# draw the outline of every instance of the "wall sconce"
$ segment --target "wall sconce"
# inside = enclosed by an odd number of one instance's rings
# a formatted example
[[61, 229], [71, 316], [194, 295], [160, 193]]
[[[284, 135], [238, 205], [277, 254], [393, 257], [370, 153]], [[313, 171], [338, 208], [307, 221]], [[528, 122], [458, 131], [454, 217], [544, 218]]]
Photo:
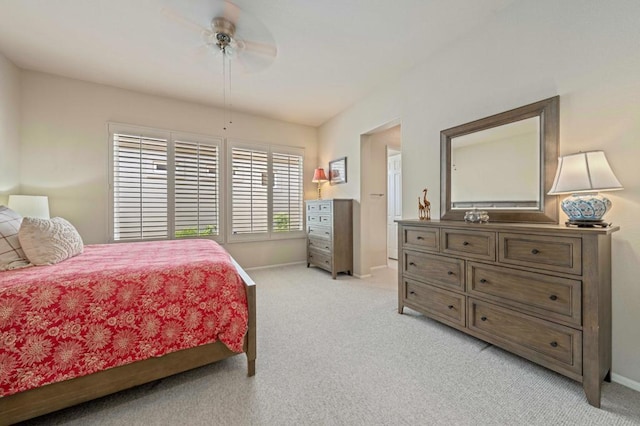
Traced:
[[561, 202], [561, 208], [569, 218], [567, 226], [573, 225], [580, 227], [606, 227], [610, 225], [602, 220], [603, 216], [612, 206], [611, 201], [598, 193], [605, 191], [619, 190], [624, 189], [614, 174], [603, 151], [592, 151], [588, 152], [581, 152], [560, 157], [556, 174], [552, 187], [548, 195], [572, 194]]
[[48, 196], [16, 195], [9, 195], [8, 204], [9, 208], [24, 217], [31, 217], [43, 219], [49, 219], [50, 217], [48, 201]]
[[317, 183], [318, 193], [318, 199], [321, 199], [321, 184], [328, 181], [325, 172], [323, 168], [316, 168], [314, 172], [314, 175], [312, 181], [313, 183]]

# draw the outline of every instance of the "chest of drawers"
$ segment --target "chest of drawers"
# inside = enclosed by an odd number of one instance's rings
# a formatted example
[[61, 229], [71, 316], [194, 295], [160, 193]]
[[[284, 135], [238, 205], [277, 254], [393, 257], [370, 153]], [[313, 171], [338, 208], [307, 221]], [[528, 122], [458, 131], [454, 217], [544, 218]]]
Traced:
[[599, 408], [602, 381], [611, 379], [611, 235], [620, 228], [570, 228], [556, 225], [498, 224], [472, 224], [450, 221], [417, 221], [399, 220], [398, 309], [401, 314], [408, 307], [434, 319], [528, 359], [582, 383], [589, 403]]
[[313, 265], [330, 271], [334, 280], [339, 272], [351, 274], [353, 270], [353, 233], [352, 224], [353, 208], [351, 199], [328, 199], [326, 200], [306, 200], [307, 258], [307, 267]]

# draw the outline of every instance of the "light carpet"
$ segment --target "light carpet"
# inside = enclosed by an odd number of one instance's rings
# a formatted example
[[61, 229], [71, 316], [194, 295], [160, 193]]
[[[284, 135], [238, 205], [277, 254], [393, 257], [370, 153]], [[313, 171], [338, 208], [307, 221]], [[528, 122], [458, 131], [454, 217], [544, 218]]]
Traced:
[[587, 404], [581, 384], [406, 309], [404, 316], [397, 313], [396, 271], [392, 268], [375, 270], [372, 278], [360, 279], [340, 274], [336, 281], [326, 272], [303, 265], [250, 271], [257, 285], [258, 311], [258, 355], [256, 377], [246, 378], [246, 358], [242, 355], [33, 420], [29, 424], [110, 425], [159, 425], [178, 424], [203, 425], [490, 425], [640, 425], [640, 393], [615, 383], [604, 385], [601, 410]]

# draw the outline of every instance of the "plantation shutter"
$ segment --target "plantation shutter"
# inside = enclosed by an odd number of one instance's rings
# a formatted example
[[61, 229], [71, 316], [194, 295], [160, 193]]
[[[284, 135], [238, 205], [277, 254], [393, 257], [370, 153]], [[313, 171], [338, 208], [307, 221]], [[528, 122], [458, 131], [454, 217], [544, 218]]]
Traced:
[[237, 147], [233, 146], [231, 150], [232, 181], [231, 185], [232, 235], [247, 234], [268, 233], [268, 205], [269, 187], [268, 164], [268, 151], [264, 149]]
[[176, 140], [174, 144], [175, 152], [175, 207], [174, 214], [176, 238], [191, 236], [214, 236], [219, 235], [219, 192], [220, 188], [219, 159], [219, 147], [215, 145], [202, 143]]
[[303, 230], [303, 156], [298, 154], [290, 154], [273, 152], [272, 157], [272, 170], [274, 182], [272, 196], [272, 213], [273, 221], [272, 226], [273, 232], [282, 232], [299, 231]]
[[167, 139], [113, 133], [113, 207], [114, 225], [113, 234], [114, 240], [133, 240], [167, 238]]

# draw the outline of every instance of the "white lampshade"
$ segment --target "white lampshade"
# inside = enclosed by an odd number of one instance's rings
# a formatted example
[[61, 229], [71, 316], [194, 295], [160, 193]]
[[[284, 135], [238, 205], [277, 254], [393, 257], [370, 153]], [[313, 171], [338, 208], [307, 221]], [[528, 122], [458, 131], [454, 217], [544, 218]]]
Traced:
[[581, 152], [560, 157], [556, 174], [552, 187], [548, 194], [552, 195], [561, 194], [572, 194], [561, 201], [561, 207], [569, 219], [566, 226], [591, 227], [595, 226], [606, 227], [610, 225], [602, 220], [605, 213], [610, 210], [612, 205], [611, 201], [598, 192], [624, 189], [613, 173], [603, 151], [592, 151], [590, 152]]
[[9, 195], [8, 206], [9, 208], [24, 217], [31, 217], [45, 219], [50, 219], [49, 213], [48, 196], [16, 195]]
[[556, 174], [551, 190], [547, 193], [550, 195], [574, 193], [610, 191], [624, 189], [614, 174], [609, 164], [603, 151], [592, 151], [590, 152], [581, 152], [560, 157]]

